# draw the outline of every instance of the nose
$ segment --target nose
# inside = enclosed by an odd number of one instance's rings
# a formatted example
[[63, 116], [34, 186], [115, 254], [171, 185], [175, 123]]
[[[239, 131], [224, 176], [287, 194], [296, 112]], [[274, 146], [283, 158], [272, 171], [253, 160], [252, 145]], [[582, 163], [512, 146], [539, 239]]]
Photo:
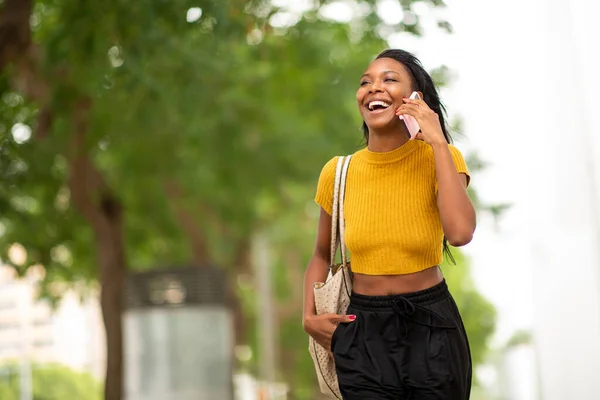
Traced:
[[373, 81], [369, 88], [369, 93], [383, 92], [382, 91], [381, 83], [378, 81]]

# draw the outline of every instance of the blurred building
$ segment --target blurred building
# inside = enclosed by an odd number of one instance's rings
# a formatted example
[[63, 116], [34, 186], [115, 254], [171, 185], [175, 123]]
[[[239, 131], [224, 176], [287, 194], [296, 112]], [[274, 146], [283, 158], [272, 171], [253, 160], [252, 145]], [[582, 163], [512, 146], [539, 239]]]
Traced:
[[19, 279], [12, 268], [0, 265], [0, 363], [18, 360], [22, 358], [30, 359], [32, 363], [41, 363], [56, 362], [67, 366], [75, 370], [88, 372], [99, 379], [103, 379], [105, 368], [105, 354], [104, 333], [99, 304], [95, 297], [82, 301], [74, 291], [67, 291], [58, 307], [53, 311], [48, 302], [37, 299], [37, 282], [43, 272], [34, 267], [26, 277]]
[[504, 350], [499, 358], [498, 369], [498, 384], [497, 388], [498, 400], [540, 400], [538, 387], [539, 381], [537, 374], [535, 350], [532, 344], [525, 343], [510, 347]]
[[478, 366], [476, 371], [477, 383], [472, 389], [471, 400], [542, 400], [540, 393], [540, 382], [535, 348], [530, 338], [528, 341], [509, 343], [501, 348], [492, 351], [486, 358], [486, 363]]
[[[537, 160], [544, 185], [533, 188], [532, 192], [539, 204], [548, 204], [554, 212], [543, 215], [532, 213], [532, 231], [537, 239], [534, 248], [536, 253], [534, 335], [539, 356], [542, 396], [543, 400], [560, 400], [567, 399], [590, 400], [600, 398], [600, 380], [598, 376], [600, 365], [600, 139], [598, 134], [600, 123], [596, 115], [599, 106], [598, 95], [600, 88], [600, 55], [595, 38], [600, 34], [600, 27], [595, 17], [600, 9], [599, 3], [586, 0], [559, 1], [553, 0], [540, 7], [539, 18], [546, 21], [548, 48], [545, 69], [550, 80], [546, 82], [547, 92], [537, 94], [538, 98], [548, 97], [547, 105], [553, 114], [556, 104], [562, 104], [559, 118], [551, 118], [552, 130], [540, 130], [540, 140], [552, 143], [544, 152], [544, 160]], [[560, 87], [549, 82], [556, 78], [560, 81]]]
[[283, 383], [269, 383], [261, 382], [251, 375], [242, 373], [241, 373], [234, 376], [235, 391], [235, 400], [287, 400], [289, 389], [287, 385]]

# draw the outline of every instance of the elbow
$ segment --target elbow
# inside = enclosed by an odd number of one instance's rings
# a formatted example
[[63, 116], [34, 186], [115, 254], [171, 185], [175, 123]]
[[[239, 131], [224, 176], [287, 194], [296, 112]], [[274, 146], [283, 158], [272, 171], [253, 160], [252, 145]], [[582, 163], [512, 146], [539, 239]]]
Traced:
[[466, 245], [471, 242], [473, 235], [468, 236], [467, 235], [463, 236], [458, 236], [455, 238], [449, 239], [451, 238], [447, 238], [448, 243], [452, 246], [455, 247], [461, 247]]
[[451, 246], [456, 247], [460, 247], [464, 246], [468, 244], [472, 241], [476, 227], [476, 223], [473, 215], [473, 218], [467, 218], [457, 221], [452, 221], [455, 223], [451, 223], [445, 226], [444, 230], [444, 234], [447, 241]]
[[468, 244], [472, 241], [473, 237], [473, 230], [466, 230], [462, 232], [457, 232], [446, 236], [447, 241], [451, 246], [456, 247], [460, 247], [464, 246]]

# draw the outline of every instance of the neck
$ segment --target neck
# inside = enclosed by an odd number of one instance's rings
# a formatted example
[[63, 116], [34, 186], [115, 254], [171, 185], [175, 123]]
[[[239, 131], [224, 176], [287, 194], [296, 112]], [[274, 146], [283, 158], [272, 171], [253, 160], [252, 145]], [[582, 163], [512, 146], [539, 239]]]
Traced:
[[368, 149], [373, 152], [388, 152], [398, 148], [409, 141], [405, 128], [402, 126], [401, 128], [386, 132], [382, 131], [370, 130], [368, 144]]

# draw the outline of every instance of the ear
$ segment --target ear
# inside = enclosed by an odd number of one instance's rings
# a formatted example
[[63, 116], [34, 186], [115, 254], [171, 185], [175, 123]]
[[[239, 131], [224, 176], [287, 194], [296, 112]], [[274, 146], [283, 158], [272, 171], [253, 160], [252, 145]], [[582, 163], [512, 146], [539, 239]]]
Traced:
[[418, 91], [418, 93], [421, 99], [424, 99], [423, 94], [421, 91]]

